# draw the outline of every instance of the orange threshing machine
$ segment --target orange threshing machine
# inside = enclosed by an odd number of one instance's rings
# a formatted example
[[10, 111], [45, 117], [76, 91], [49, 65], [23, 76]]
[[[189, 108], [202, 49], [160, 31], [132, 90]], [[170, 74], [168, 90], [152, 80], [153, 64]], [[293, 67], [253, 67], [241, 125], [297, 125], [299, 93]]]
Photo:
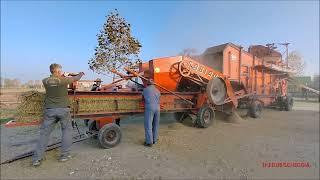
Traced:
[[[103, 148], [110, 148], [115, 146], [120, 142], [121, 138], [120, 120], [127, 116], [144, 112], [144, 106], [142, 94], [142, 89], [151, 78], [161, 92], [160, 104], [161, 112], [169, 112], [173, 113], [178, 121], [183, 121], [188, 115], [192, 119], [194, 126], [204, 128], [208, 127], [214, 119], [216, 110], [231, 115], [236, 108], [248, 108], [248, 115], [254, 118], [260, 117], [263, 106], [275, 106], [282, 110], [291, 110], [293, 103], [293, 99], [287, 94], [287, 82], [293, 72], [287, 65], [283, 63], [281, 54], [271, 48], [259, 45], [254, 46], [250, 46], [248, 52], [243, 50], [242, 48], [231, 43], [228, 43], [209, 48], [201, 55], [196, 57], [178, 56], [153, 59], [147, 62], [141, 64], [135, 69], [125, 68], [127, 74], [122, 74], [115, 70], [111, 71], [121, 78], [112, 83], [104, 86], [101, 91], [81, 91], [77, 90], [77, 83], [71, 84], [68, 92], [71, 99], [73, 99], [72, 114], [73, 119], [84, 119], [89, 129], [90, 134], [98, 137], [100, 143]], [[125, 88], [118, 84], [126, 81], [131, 81], [138, 85], [134, 88]], [[8, 123], [5, 127], [12, 127], [17, 125]], [[35, 121], [26, 125], [33, 125], [37, 124]]]
[[[214, 119], [216, 110], [230, 114], [238, 107], [248, 107], [248, 115], [255, 118], [259, 117], [264, 106], [276, 106], [286, 110], [291, 110], [293, 102], [292, 98], [287, 95], [287, 79], [293, 71], [287, 67], [282, 62], [280, 53], [263, 46], [251, 46], [248, 53], [241, 48], [231, 43], [221, 45], [209, 48], [201, 55], [193, 58], [182, 56], [159, 58], [140, 64], [138, 69], [132, 69], [126, 68], [127, 75], [122, 74], [114, 70], [113, 73], [119, 75], [120, 79], [109, 85], [105, 86], [105, 90], [92, 92], [84, 91], [78, 91], [74, 88], [69, 91], [69, 95], [77, 102], [84, 98], [107, 98], [114, 99], [116, 106], [115, 111], [101, 111], [94, 113], [83, 113], [78, 111], [76, 105], [73, 111], [74, 118], [88, 119], [89, 131], [97, 136], [102, 147], [107, 148], [114, 147], [120, 142], [121, 138], [120, 121], [122, 117], [144, 112], [144, 106], [141, 91], [134, 91], [130, 89], [124, 89], [113, 92], [108, 90], [117, 83], [126, 80], [131, 80], [136, 77], [140, 78], [144, 86], [148, 80], [152, 79], [161, 92], [160, 104], [161, 112], [173, 112], [180, 122], [189, 114], [192, 118], [195, 126], [204, 128], [209, 126]], [[138, 101], [139, 105], [135, 110], [125, 110], [117, 107], [119, 96], [123, 99], [134, 100]]]

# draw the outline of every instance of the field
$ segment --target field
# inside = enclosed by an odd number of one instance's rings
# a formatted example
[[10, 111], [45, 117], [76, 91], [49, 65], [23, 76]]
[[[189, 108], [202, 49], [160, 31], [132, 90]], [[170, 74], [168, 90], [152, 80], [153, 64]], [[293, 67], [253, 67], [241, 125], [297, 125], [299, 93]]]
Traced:
[[[140, 115], [128, 117], [122, 121], [121, 127], [123, 134], [122, 142], [117, 147], [110, 149], [101, 149], [96, 139], [90, 139], [73, 145], [73, 152], [75, 156], [71, 161], [64, 163], [57, 162], [59, 150], [50, 151], [46, 155], [46, 159], [40, 167], [36, 168], [32, 167], [30, 158], [23, 159], [9, 164], [1, 165], [1, 179], [21, 178], [26, 179], [61, 178], [106, 178], [117, 177], [170, 179], [180, 179], [201, 177], [210, 179], [214, 178], [269, 179], [319, 179], [319, 103], [295, 102], [294, 110], [290, 112], [268, 109], [264, 109], [262, 117], [258, 119], [254, 119], [247, 117], [232, 123], [225, 120], [222, 115], [218, 114], [215, 121], [209, 128], [199, 129], [190, 126], [190, 120], [178, 124], [174, 119], [172, 114], [161, 114], [160, 136], [159, 143], [151, 148], [142, 146], [144, 140], [143, 117]], [[33, 149], [38, 136], [38, 127], [5, 128], [1, 125], [1, 161]], [[301, 162], [308, 163], [311, 167], [275, 167], [271, 168], [263, 167], [263, 163], [270, 162]], [[54, 142], [60, 140], [60, 130], [58, 125], [49, 141]], [[7, 114], [3, 117], [9, 118], [14, 111], [14, 106], [9, 103], [6, 107]], [[81, 131], [85, 131], [86, 127], [81, 123]]]

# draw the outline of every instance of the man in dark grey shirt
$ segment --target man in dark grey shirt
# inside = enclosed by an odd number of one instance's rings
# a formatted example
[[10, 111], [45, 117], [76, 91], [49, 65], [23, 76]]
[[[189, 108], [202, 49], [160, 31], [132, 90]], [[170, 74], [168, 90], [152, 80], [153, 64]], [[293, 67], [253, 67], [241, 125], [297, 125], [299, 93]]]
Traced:
[[40, 126], [40, 137], [35, 151], [33, 157], [33, 166], [39, 166], [42, 159], [43, 159], [44, 153], [47, 147], [49, 138], [52, 131], [56, 123], [60, 122], [62, 130], [62, 138], [61, 155], [59, 159], [60, 162], [66, 161], [71, 158], [69, 153], [72, 143], [72, 127], [70, 113], [70, 104], [68, 96], [68, 84], [80, 80], [84, 73], [80, 72], [77, 76], [71, 77], [63, 77], [62, 72], [61, 65], [57, 64], [51, 64], [50, 67], [51, 77], [46, 78], [42, 81], [46, 91], [44, 109], [44, 113], [43, 120]]
[[144, 122], [145, 134], [145, 146], [149, 146], [150, 147], [157, 142], [158, 138], [158, 132], [160, 116], [160, 92], [154, 85], [153, 81], [151, 80], [147, 83], [147, 87], [143, 89], [143, 96], [145, 104]]

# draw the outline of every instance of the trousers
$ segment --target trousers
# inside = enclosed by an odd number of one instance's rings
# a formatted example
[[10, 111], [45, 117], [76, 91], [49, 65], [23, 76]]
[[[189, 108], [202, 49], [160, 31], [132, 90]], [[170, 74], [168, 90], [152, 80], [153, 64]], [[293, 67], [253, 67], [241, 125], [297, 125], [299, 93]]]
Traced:
[[42, 122], [40, 126], [40, 136], [35, 151], [33, 155], [33, 161], [40, 160], [42, 160], [47, 147], [50, 135], [55, 127], [56, 123], [60, 122], [62, 133], [62, 137], [61, 154], [62, 156], [69, 155], [72, 143], [72, 134], [73, 130], [71, 121], [70, 110], [69, 108], [53, 108], [49, 109], [45, 109], [44, 112], [44, 117]]
[[153, 144], [157, 142], [158, 138], [158, 134], [160, 115], [160, 109], [159, 107], [157, 108], [146, 108], [144, 114], [144, 120], [145, 136], [145, 140], [147, 144]]

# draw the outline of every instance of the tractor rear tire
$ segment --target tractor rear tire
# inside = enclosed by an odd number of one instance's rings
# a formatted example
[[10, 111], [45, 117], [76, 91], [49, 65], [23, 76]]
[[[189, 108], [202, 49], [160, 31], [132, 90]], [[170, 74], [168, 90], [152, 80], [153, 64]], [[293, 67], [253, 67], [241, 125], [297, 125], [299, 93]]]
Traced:
[[98, 137], [100, 145], [104, 148], [110, 148], [114, 147], [120, 143], [121, 139], [122, 136], [120, 127], [117, 124], [111, 123], [103, 126], [99, 131]]
[[205, 128], [209, 127], [212, 123], [215, 117], [215, 113], [212, 107], [206, 105], [202, 107], [201, 107], [197, 115], [196, 125], [201, 128]]
[[249, 109], [249, 113], [250, 117], [255, 118], [259, 118], [261, 116], [262, 110], [262, 104], [258, 101], [253, 101], [250, 105]]

